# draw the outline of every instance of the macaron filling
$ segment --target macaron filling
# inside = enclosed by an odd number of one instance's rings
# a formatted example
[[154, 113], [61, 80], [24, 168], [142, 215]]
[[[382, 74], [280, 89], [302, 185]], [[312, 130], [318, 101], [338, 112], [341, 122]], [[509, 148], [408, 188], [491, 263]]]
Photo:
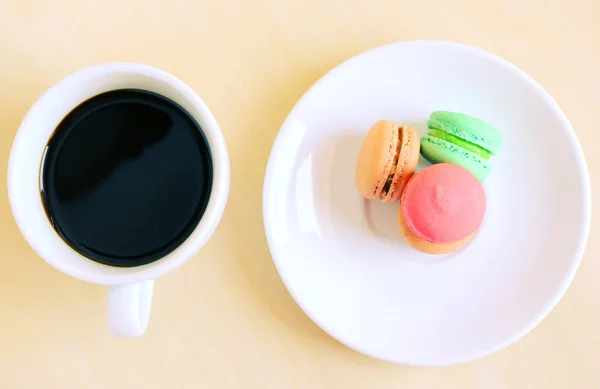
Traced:
[[426, 135], [421, 139], [420, 150], [421, 155], [427, 160], [433, 164], [441, 163], [445, 162], [449, 163], [453, 163], [464, 167], [471, 171], [480, 181], [484, 181], [490, 173], [491, 167], [491, 162], [472, 152], [439, 138]]
[[434, 137], [448, 142], [480, 156], [481, 157], [487, 160], [489, 160], [491, 156], [491, 152], [480, 146], [463, 139], [459, 137], [438, 129], [429, 129], [428, 136]]
[[391, 188], [396, 171], [399, 160], [402, 144], [402, 131], [398, 128], [398, 136], [397, 134], [398, 139], [396, 144], [395, 153], [393, 158], [392, 165], [390, 170], [385, 184], [381, 193], [381, 198], [387, 195]]

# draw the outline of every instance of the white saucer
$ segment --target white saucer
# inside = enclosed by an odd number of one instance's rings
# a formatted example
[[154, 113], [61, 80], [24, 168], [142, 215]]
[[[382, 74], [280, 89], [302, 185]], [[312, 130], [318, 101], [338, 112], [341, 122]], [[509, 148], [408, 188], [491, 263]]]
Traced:
[[[525, 73], [504, 60], [481, 50], [453, 43], [420, 41], [393, 44], [370, 50], [339, 65], [316, 83], [300, 100], [286, 119], [274, 144], [266, 173], [263, 204], [266, 235], [277, 269], [294, 299], [314, 322], [340, 342], [364, 354], [392, 362], [420, 365], [442, 365], [467, 361], [497, 351], [524, 335], [544, 318], [561, 297], [574, 276], [584, 250], [590, 223], [590, 184], [582, 151], [567, 118], [549, 95]], [[461, 251], [445, 256], [428, 256], [411, 249], [402, 239], [397, 227], [397, 206], [362, 200], [354, 188], [355, 164], [362, 139], [375, 120], [384, 119], [417, 126], [422, 136], [426, 131], [426, 120], [433, 110], [456, 111], [476, 116], [496, 126], [505, 135], [501, 155], [492, 158], [493, 169], [484, 185], [488, 204], [483, 225], [473, 242]]]

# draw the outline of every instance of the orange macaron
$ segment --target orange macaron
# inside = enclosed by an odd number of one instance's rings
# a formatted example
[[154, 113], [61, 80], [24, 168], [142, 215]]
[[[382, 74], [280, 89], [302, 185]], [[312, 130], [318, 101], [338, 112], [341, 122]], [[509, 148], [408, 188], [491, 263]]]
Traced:
[[468, 170], [458, 165], [447, 163], [431, 165], [413, 176], [407, 184], [402, 194], [401, 203], [398, 213], [398, 222], [399, 228], [406, 241], [413, 247], [421, 252], [433, 254], [442, 254], [454, 251], [466, 245], [473, 237], [482, 222], [486, 206], [485, 194], [482, 186], [478, 179]]
[[391, 203], [399, 200], [408, 181], [413, 175], [418, 164], [420, 148], [420, 138], [417, 132], [413, 127], [405, 125], [400, 126], [389, 120], [380, 120], [373, 125], [363, 141], [359, 154], [356, 166], [355, 179], [356, 188], [360, 195], [368, 199], [377, 199], [385, 203]]

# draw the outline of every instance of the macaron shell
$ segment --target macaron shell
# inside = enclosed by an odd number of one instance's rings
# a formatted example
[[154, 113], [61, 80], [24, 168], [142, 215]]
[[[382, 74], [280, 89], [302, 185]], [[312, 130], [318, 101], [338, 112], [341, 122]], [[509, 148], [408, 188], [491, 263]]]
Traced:
[[415, 235], [406, 223], [402, 214], [401, 207], [398, 208], [398, 226], [401, 233], [407, 243], [412, 247], [421, 252], [428, 254], [445, 254], [453, 252], [465, 246], [472, 240], [476, 233], [476, 231], [460, 241], [449, 244], [439, 244], [430, 242]]
[[427, 135], [421, 138], [420, 147], [420, 153], [425, 159], [434, 164], [447, 162], [459, 165], [467, 169], [476, 176], [480, 182], [484, 181], [488, 176], [491, 170], [492, 165], [490, 161], [483, 158], [478, 155], [444, 140]]
[[464, 239], [480, 227], [485, 211], [486, 204], [484, 191], [479, 181], [466, 169], [458, 165], [447, 163], [443, 163], [430, 166], [422, 170], [412, 178], [406, 187], [402, 196], [401, 211], [408, 226], [416, 236], [430, 242], [441, 244], [451, 244]]
[[400, 126], [399, 131], [401, 139], [401, 145], [400, 154], [391, 187], [387, 194], [381, 201], [388, 203], [395, 202], [399, 200], [406, 185], [409, 180], [414, 174], [418, 165], [420, 150], [420, 137], [416, 129], [410, 126]]
[[375, 123], [371, 128], [363, 141], [359, 154], [356, 166], [355, 175], [355, 185], [360, 195], [368, 199], [378, 198], [382, 191], [387, 181], [391, 168], [398, 138], [398, 128], [396, 124], [390, 121], [382, 120]]
[[442, 130], [453, 135], [489, 150], [495, 156], [500, 150], [503, 142], [502, 135], [496, 128], [480, 119], [467, 115], [459, 113], [444, 111], [436, 111], [431, 113], [427, 124], [429, 128]]

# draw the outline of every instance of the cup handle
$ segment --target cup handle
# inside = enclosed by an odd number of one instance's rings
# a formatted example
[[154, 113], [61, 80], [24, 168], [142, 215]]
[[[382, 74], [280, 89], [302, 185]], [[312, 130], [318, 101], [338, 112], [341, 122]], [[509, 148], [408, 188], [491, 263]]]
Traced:
[[108, 322], [110, 331], [116, 336], [133, 338], [142, 335], [145, 331], [148, 323], [151, 307], [154, 284], [154, 279], [142, 282], [132, 284], [109, 286], [108, 307]]

